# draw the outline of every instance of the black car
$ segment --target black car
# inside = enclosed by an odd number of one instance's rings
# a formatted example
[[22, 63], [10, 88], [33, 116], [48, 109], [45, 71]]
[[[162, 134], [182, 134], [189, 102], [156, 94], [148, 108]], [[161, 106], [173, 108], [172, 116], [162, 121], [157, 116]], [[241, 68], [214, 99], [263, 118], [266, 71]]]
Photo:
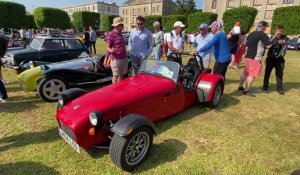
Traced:
[[6, 67], [17, 70], [19, 73], [30, 67], [28, 63], [31, 61], [35, 65], [42, 65], [46, 64], [74, 59], [76, 59], [83, 53], [90, 54], [89, 50], [85, 47], [79, 39], [62, 37], [54, 37], [46, 36], [44, 37], [38, 37], [34, 38], [27, 48], [20, 50], [8, 51], [4, 58], [1, 58], [4, 65]]
[[300, 49], [300, 43], [297, 41], [300, 39], [295, 38], [290, 40], [289, 39], [287, 49], [292, 50], [296, 50]]

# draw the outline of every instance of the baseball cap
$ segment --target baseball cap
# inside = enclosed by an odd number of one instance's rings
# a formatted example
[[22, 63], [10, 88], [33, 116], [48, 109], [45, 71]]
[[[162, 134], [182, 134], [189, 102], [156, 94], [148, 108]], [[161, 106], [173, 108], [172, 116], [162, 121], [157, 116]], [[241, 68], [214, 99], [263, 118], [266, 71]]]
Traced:
[[180, 21], [178, 21], [174, 23], [174, 27], [185, 27], [185, 25]]
[[210, 28], [214, 27], [220, 29], [218, 28], [222, 28], [222, 23], [218, 21], [214, 21], [209, 27]]
[[208, 24], [204, 23], [202, 23], [199, 27], [199, 29], [207, 29], [209, 27]]
[[258, 23], [258, 27], [263, 27], [261, 26], [269, 27], [268, 22], [264, 21], [261, 21]]

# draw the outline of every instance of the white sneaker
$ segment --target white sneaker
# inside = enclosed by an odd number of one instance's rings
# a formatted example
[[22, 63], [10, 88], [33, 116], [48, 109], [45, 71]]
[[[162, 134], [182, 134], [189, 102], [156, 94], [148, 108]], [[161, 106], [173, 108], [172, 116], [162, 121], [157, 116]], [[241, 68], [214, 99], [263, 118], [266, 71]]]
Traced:
[[5, 100], [1, 98], [0, 97], [0, 102], [5, 103], [6, 103], [6, 100]]

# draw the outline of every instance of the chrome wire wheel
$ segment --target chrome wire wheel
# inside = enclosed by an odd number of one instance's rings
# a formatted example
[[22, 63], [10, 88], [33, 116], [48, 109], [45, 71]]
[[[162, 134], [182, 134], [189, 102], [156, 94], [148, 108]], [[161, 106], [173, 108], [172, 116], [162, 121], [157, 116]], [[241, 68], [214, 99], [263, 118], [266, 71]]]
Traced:
[[125, 154], [125, 159], [128, 165], [134, 165], [139, 163], [145, 156], [148, 151], [150, 144], [150, 138], [148, 133], [146, 132], [142, 132], [138, 133], [133, 137], [132, 138], [128, 144]]
[[62, 92], [65, 90], [66, 90], [66, 86], [64, 82], [62, 80], [58, 79], [49, 79], [47, 82], [46, 81], [42, 87], [42, 90], [43, 94], [45, 97], [46, 98], [50, 100], [57, 100], [57, 96]]

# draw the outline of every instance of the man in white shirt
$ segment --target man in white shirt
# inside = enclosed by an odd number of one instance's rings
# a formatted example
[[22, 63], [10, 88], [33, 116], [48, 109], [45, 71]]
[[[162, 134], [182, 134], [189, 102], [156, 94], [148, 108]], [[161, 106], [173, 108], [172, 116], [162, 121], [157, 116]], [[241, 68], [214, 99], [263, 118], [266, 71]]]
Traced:
[[21, 26], [20, 35], [21, 40], [26, 40], [26, 29], [25, 29], [22, 27]]
[[[184, 49], [184, 39], [182, 33], [183, 30], [185, 26], [181, 21], [178, 21], [174, 23], [174, 30], [167, 34], [167, 45], [168, 43], [167, 60], [169, 61], [173, 61], [179, 63], [180, 65], [182, 64], [182, 60], [180, 54], [182, 54], [182, 53]], [[171, 54], [173, 53], [178, 53], [176, 54]]]

